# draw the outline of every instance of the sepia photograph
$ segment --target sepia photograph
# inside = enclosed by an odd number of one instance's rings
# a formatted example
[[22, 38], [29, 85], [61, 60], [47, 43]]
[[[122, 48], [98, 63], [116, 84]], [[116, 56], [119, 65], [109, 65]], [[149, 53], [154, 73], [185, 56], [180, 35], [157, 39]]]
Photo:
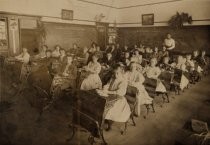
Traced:
[[0, 145], [210, 145], [210, 6], [210, 0], [0, 0]]

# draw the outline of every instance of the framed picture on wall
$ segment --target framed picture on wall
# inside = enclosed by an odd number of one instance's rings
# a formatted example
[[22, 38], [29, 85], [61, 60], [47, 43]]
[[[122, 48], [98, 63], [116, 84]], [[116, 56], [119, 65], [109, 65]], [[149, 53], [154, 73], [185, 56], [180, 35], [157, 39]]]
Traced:
[[154, 25], [154, 14], [143, 14], [142, 17], [142, 25]]
[[62, 9], [61, 16], [62, 19], [67, 20], [73, 20], [73, 10], [70, 10]]

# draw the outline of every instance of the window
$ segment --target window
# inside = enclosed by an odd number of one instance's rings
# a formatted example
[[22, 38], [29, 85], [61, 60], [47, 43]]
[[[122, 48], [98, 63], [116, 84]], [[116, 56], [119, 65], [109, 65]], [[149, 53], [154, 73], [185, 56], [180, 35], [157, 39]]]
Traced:
[[8, 46], [8, 42], [7, 31], [7, 19], [3, 17], [0, 17], [0, 51], [4, 51], [7, 50]]

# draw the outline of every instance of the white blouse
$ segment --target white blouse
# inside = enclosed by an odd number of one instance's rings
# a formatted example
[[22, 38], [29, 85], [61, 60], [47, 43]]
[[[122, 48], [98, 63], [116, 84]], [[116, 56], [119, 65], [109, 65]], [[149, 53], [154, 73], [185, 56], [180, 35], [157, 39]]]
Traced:
[[127, 88], [128, 84], [126, 79], [111, 79], [108, 84], [104, 86], [104, 90], [112, 91], [116, 91], [116, 94], [120, 96], [124, 96], [126, 93]]
[[99, 74], [101, 70], [101, 66], [100, 63], [96, 62], [98, 63], [93, 63], [92, 61], [90, 62], [89, 62], [87, 66], [87, 70], [89, 70], [94, 73], [97, 74]]

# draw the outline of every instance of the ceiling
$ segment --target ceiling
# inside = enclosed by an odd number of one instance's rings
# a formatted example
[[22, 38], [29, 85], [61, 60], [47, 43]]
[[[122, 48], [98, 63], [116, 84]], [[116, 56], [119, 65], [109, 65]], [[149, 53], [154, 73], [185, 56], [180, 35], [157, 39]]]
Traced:
[[102, 5], [110, 7], [119, 8], [119, 9], [131, 7], [140, 6], [150, 5], [157, 4], [172, 2], [180, 1], [182, 0], [77, 0], [80, 1], [87, 2], [95, 4]]

